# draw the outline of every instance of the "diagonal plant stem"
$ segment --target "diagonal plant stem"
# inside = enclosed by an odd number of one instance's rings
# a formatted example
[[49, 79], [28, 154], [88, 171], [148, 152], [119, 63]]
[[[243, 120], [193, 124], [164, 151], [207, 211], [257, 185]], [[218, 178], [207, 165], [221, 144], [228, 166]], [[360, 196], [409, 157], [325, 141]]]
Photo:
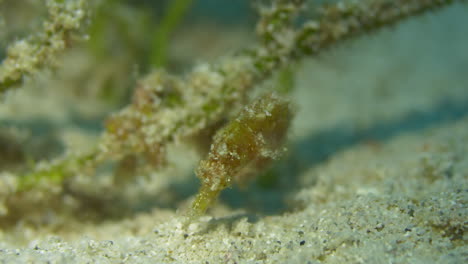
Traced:
[[373, 32], [381, 28], [390, 26], [408, 18], [441, 8], [456, 2], [467, 2], [464, 0], [381, 0], [377, 1], [373, 0], [366, 0], [362, 1], [343, 1], [337, 4], [323, 7], [320, 11], [320, 17], [318, 20], [305, 23], [296, 36], [294, 51], [294, 57], [299, 58], [305, 55], [313, 55], [330, 46], [338, 42], [364, 34]]
[[48, 66], [55, 64], [57, 55], [65, 50], [70, 44], [72, 34], [78, 31], [82, 26], [87, 16], [87, 4], [88, 0], [45, 0], [48, 11], [48, 17], [43, 23], [42, 29], [38, 32], [24, 39], [19, 40], [9, 46], [6, 57], [0, 65], [0, 95], [7, 91], [20, 85], [24, 81], [25, 76], [32, 75], [41, 69]]
[[[287, 32], [283, 29], [278, 30], [275, 26], [276, 20], [264, 21], [261, 31], [270, 31], [267, 36], [276, 36], [278, 42], [283, 44], [279, 46], [274, 44], [272, 49], [267, 46], [260, 47], [254, 51], [255, 57], [255, 64], [258, 70], [267, 77], [278, 68], [283, 66], [294, 60], [298, 60], [306, 56], [315, 55], [334, 45], [349, 39], [358, 37], [364, 34], [371, 33], [385, 27], [389, 27], [409, 18], [442, 8], [457, 2], [466, 2], [466, 0], [358, 0], [346, 1], [342, 0], [336, 3], [319, 7], [319, 14], [317, 18], [305, 21], [300, 28]], [[273, 5], [278, 5], [283, 0], [276, 0]], [[276, 12], [282, 12], [279, 7]], [[260, 35], [265, 40], [265, 36]], [[289, 39], [285, 39], [285, 34]]]

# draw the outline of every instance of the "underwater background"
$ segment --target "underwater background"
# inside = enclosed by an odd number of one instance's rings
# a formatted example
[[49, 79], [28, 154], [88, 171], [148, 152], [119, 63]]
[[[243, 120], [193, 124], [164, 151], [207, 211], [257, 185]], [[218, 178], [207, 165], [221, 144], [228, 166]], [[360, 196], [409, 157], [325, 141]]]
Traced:
[[[49, 181], [34, 181], [30, 189], [18, 191], [22, 177], [72, 152], [85, 153], [93, 149], [108, 126], [108, 118], [133, 102], [138, 84], [155, 69], [179, 76], [187, 76], [201, 64], [213, 64], [244, 52], [258, 42], [255, 30], [258, 15], [253, 7], [255, 1], [202, 0], [146, 1], [103, 0], [89, 3], [91, 13], [85, 24], [70, 40], [73, 44], [58, 55], [51, 64], [23, 78], [20, 86], [5, 92], [0, 103], [0, 261], [7, 263], [367, 263], [463, 263], [468, 261], [466, 228], [468, 216], [468, 45], [468, 7], [465, 1], [460, 1], [367, 34], [343, 41], [315, 55], [292, 62], [258, 85], [247, 97], [246, 102], [265, 92], [276, 91], [290, 100], [295, 113], [288, 135], [285, 154], [266, 169], [258, 171], [245, 186], [227, 188], [203, 217], [187, 224], [184, 218], [200, 185], [194, 171], [210, 148], [211, 137], [219, 126], [207, 134], [178, 139], [167, 147], [167, 162], [159, 169], [139, 157], [107, 161], [92, 169], [78, 162], [71, 165], [75, 174], [54, 180], [51, 172]], [[39, 30], [47, 14], [46, 1], [4, 1], [0, 2], [0, 59], [4, 61], [10, 44]], [[222, 124], [236, 117], [233, 112], [222, 119]], [[309, 1], [311, 6], [336, 1]]]

